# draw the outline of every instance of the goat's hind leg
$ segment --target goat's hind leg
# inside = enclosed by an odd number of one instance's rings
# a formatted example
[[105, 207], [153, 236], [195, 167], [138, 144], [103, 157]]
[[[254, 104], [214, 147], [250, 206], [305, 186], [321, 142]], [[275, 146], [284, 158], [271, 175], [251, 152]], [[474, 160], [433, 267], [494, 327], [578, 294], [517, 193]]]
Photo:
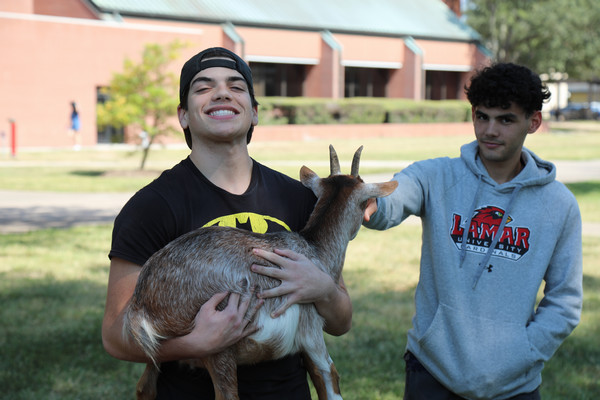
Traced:
[[334, 364], [327, 350], [323, 337], [320, 335], [312, 339], [312, 343], [305, 343], [302, 354], [305, 365], [315, 388], [319, 400], [342, 400], [339, 383], [340, 379]]
[[144, 372], [138, 382], [136, 388], [136, 396], [137, 400], [154, 400], [157, 395], [157, 383], [158, 379], [159, 371], [155, 365], [151, 363], [148, 363], [145, 368]]
[[237, 376], [237, 365], [233, 350], [231, 347], [222, 352], [206, 358], [202, 360], [211, 377], [215, 392], [215, 400], [239, 400]]

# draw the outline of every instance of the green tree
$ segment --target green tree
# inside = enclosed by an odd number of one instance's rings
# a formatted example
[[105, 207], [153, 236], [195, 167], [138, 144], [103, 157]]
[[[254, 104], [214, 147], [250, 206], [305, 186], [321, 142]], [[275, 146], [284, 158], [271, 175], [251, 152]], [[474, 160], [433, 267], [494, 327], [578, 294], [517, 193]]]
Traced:
[[600, 62], [600, 43], [598, 29], [600, 22], [600, 1], [591, 0], [469, 0], [466, 11], [467, 23], [481, 34], [485, 46], [491, 51], [495, 61], [516, 63], [525, 65], [540, 73], [567, 72], [571, 78], [585, 80], [597, 79]]
[[570, 55], [566, 62], [566, 70], [570, 76], [586, 81], [600, 83], [600, 3], [596, 0], [572, 0], [569, 5], [567, 16], [571, 30], [571, 34], [575, 40], [572, 40], [566, 45], [570, 46]]
[[140, 169], [144, 168], [152, 143], [160, 137], [177, 131], [170, 123], [170, 119], [176, 115], [176, 108], [178, 104], [178, 77], [168, 70], [169, 64], [179, 58], [179, 52], [185, 45], [178, 40], [165, 45], [153, 44], [147, 44], [144, 49], [141, 61], [137, 63], [128, 58], [124, 61], [123, 72], [119, 73], [114, 73], [110, 83], [104, 90], [108, 97], [108, 101], [97, 106], [97, 119], [99, 127], [114, 126], [119, 128], [127, 126], [136, 128], [141, 132], [145, 133], [147, 140], [146, 146], [142, 146], [142, 157]]

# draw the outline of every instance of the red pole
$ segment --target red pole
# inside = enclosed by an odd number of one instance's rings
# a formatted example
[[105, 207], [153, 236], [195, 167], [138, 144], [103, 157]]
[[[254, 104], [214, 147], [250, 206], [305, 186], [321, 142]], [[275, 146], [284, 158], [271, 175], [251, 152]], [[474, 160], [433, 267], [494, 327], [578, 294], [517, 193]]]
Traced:
[[11, 126], [11, 154], [14, 158], [16, 155], [16, 123], [14, 119], [10, 119], [9, 121]]

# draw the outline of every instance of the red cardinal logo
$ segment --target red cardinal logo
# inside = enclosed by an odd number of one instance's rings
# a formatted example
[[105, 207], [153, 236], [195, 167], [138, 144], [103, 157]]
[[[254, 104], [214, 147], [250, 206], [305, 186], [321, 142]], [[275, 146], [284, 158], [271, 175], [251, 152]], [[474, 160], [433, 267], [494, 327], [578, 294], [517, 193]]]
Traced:
[[[529, 247], [530, 232], [529, 228], [520, 226], [514, 227], [504, 226], [502, 232], [498, 232], [499, 227], [506, 212], [500, 208], [493, 206], [486, 206], [475, 210], [468, 228], [469, 232], [463, 244], [464, 228], [463, 217], [459, 214], [453, 214], [453, 221], [450, 235], [458, 250], [461, 250], [463, 245], [467, 245], [467, 251], [477, 252], [479, 253], [487, 251], [490, 244], [495, 235], [500, 235], [499, 240], [494, 250], [494, 255], [500, 257], [517, 260], [528, 251]], [[507, 224], [514, 220], [509, 216], [507, 216]]]
[[[488, 206], [476, 210], [471, 222], [476, 222], [478, 227], [482, 224], [486, 224], [489, 226], [499, 226], [501, 222], [504, 215], [504, 211], [497, 207], [492, 206]], [[511, 222], [512, 218], [509, 216], [507, 219], [507, 223]]]

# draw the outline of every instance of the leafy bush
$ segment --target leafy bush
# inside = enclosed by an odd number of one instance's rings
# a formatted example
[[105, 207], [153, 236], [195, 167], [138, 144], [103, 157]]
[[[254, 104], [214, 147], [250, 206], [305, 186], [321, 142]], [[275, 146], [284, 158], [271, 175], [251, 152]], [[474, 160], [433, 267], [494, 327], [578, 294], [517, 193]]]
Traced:
[[352, 98], [350, 99], [345, 99], [340, 104], [340, 109], [339, 122], [343, 124], [373, 124], [384, 123], [386, 120], [386, 109], [383, 103], [379, 101], [369, 101], [372, 99], [358, 98]]
[[433, 101], [429, 100], [417, 101], [403, 100], [401, 101], [391, 102], [387, 105], [388, 109], [388, 122], [393, 123], [413, 123], [436, 122], [465, 122], [470, 121], [470, 106], [468, 102], [455, 100], [439, 101]]
[[334, 100], [330, 99], [314, 98], [292, 97], [265, 97], [259, 99], [259, 119], [263, 125], [295, 124], [299, 125], [316, 124], [332, 124], [337, 122], [338, 107]]
[[289, 117], [284, 114], [282, 108], [276, 105], [276, 103], [270, 101], [260, 100], [259, 102], [260, 104], [258, 109], [259, 111], [259, 123], [262, 125], [282, 125], [289, 124]]
[[336, 104], [328, 100], [324, 101], [314, 101], [298, 104], [290, 110], [291, 117], [290, 120], [292, 124], [333, 124], [338, 122], [336, 117], [338, 108]]
[[332, 99], [293, 97], [265, 97], [259, 99], [259, 117], [261, 125], [299, 124], [367, 124], [390, 123], [464, 122], [470, 120], [470, 106], [468, 102], [458, 100], [436, 101], [425, 100], [419, 101], [406, 99], [372, 98], [358, 97], [354, 98]]

